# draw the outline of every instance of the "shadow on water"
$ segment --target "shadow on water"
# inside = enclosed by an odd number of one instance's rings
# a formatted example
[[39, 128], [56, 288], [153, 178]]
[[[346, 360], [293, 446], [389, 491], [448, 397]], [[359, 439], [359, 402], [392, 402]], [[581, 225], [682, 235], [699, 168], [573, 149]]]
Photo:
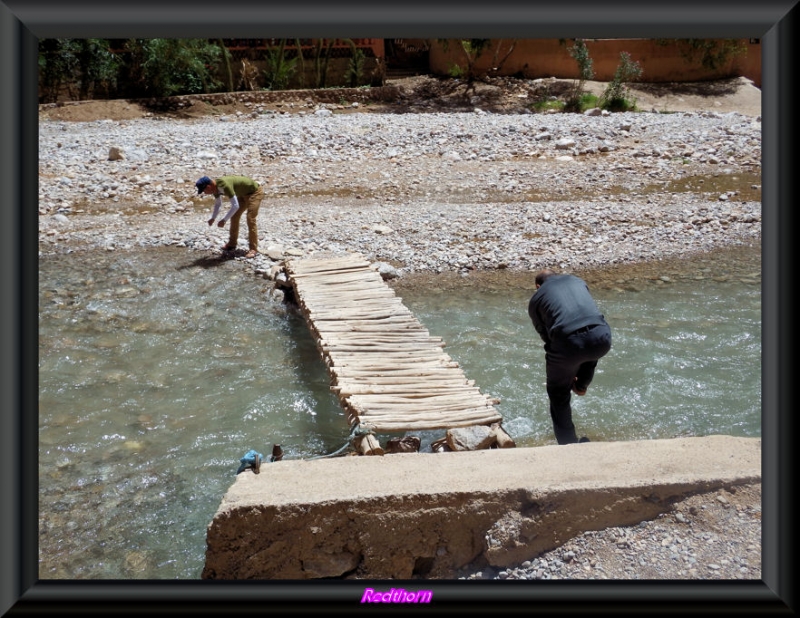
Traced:
[[235, 255], [228, 252], [224, 252], [219, 255], [207, 256], [203, 256], [185, 264], [178, 266], [175, 270], [184, 270], [192, 268], [196, 268], [209, 269], [218, 267], [230, 262], [235, 259]]

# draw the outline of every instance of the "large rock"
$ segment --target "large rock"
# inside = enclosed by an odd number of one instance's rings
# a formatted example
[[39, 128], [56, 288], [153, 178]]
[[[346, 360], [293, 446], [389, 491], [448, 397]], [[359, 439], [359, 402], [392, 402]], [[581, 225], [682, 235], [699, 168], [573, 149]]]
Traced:
[[510, 566], [552, 549], [584, 531], [638, 523], [653, 518], [689, 495], [761, 481], [761, 439], [721, 436], [663, 440], [597, 443], [441, 453], [403, 453], [382, 457], [357, 456], [317, 460], [288, 460], [262, 465], [259, 476], [248, 471], [236, 476], [207, 531], [206, 565], [201, 577], [209, 579], [302, 579], [348, 577], [384, 579], [445, 578], [479, 558], [496, 567]]

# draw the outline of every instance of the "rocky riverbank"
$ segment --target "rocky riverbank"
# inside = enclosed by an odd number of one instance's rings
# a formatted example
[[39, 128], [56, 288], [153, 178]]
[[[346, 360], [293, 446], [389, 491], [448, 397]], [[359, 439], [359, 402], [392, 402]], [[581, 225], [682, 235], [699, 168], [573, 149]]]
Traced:
[[255, 108], [250, 112], [175, 121], [158, 115], [132, 120], [100, 119], [88, 122], [43, 121], [40, 125], [40, 253], [87, 249], [120, 250], [161, 245], [177, 245], [213, 254], [227, 241], [227, 231], [206, 226], [212, 199], [195, 195], [194, 180], [201, 175], [236, 173], [251, 175], [264, 184], [266, 195], [260, 212], [260, 255], [249, 263], [262, 274], [275, 262], [288, 257], [357, 252], [397, 269], [397, 274], [535, 270], [545, 265], [574, 270], [682, 256], [731, 244], [759, 242], [761, 226], [761, 118], [733, 112], [586, 114], [494, 114], [481, 111], [446, 113], [360, 114], [340, 113], [337, 105], [309, 103], [281, 111]]
[[711, 580], [761, 580], [762, 535], [761, 485], [744, 485], [728, 490], [698, 494], [676, 504], [672, 511], [634, 526], [620, 526], [582, 533], [555, 550], [544, 553], [513, 568], [502, 569], [475, 566], [462, 572], [461, 579], [584, 580], [594, 579], [657, 580], [706, 579]]
[[[675, 112], [558, 114], [492, 113], [477, 94], [467, 110], [445, 112], [423, 102], [397, 113], [358, 113], [363, 107], [344, 100], [336, 104], [306, 100], [266, 105], [252, 104], [188, 119], [148, 113], [71, 121], [43, 108], [39, 133], [39, 256], [81, 251], [128, 251], [166, 245], [183, 246], [201, 256], [219, 257], [228, 231], [206, 225], [213, 200], [195, 195], [194, 182], [201, 175], [248, 174], [264, 184], [266, 196], [259, 215], [260, 255], [244, 260], [244, 222], [239, 251], [232, 257], [267, 279], [285, 258], [356, 252], [383, 266], [396, 286], [437, 277], [524, 276], [544, 266], [573, 271], [592, 271], [674, 259], [738, 245], [759, 246], [761, 238], [761, 124], [759, 115], [710, 108]], [[465, 578], [760, 579], [760, 486], [750, 486], [730, 492], [698, 496], [677, 505], [674, 513], [636, 527], [588, 533], [539, 558], [500, 573], [475, 567]]]

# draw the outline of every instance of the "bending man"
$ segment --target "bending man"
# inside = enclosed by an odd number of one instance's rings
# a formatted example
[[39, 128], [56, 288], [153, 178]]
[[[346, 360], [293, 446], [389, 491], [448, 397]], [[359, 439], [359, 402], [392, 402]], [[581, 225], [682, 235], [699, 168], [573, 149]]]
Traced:
[[611, 331], [590, 293], [587, 284], [581, 279], [573, 275], [556, 273], [548, 268], [535, 275], [536, 290], [529, 302], [528, 312], [534, 327], [544, 343], [546, 366], [546, 385], [555, 435], [558, 445], [590, 441], [586, 437], [578, 439], [572, 419], [571, 392], [584, 396], [593, 378], [598, 360], [607, 354], [611, 348]]
[[199, 194], [215, 195], [215, 199], [212, 216], [208, 221], [209, 226], [213, 225], [219, 213], [222, 203], [222, 195], [228, 197], [230, 201], [230, 208], [226, 215], [219, 221], [218, 227], [224, 227], [226, 221], [230, 220], [229, 239], [227, 244], [222, 247], [223, 251], [233, 251], [238, 244], [239, 226], [240, 219], [243, 213], [247, 211], [247, 218], [249, 250], [244, 257], [249, 259], [256, 256], [258, 249], [258, 236], [256, 220], [261, 202], [264, 196], [263, 190], [258, 183], [248, 177], [232, 175], [212, 179], [207, 176], [202, 177], [195, 183]]

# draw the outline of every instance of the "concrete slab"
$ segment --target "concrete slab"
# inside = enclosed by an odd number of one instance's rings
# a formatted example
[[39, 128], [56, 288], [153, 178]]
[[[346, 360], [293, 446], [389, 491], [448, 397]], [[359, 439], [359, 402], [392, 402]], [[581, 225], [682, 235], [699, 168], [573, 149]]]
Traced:
[[710, 436], [664, 440], [593, 443], [466, 452], [393, 454], [380, 457], [358, 456], [316, 460], [286, 460], [262, 465], [259, 476], [249, 471], [237, 475], [208, 528], [206, 562], [203, 579], [300, 579], [340, 577], [377, 578], [445, 577], [482, 556], [493, 566], [510, 566], [556, 547], [584, 531], [637, 523], [656, 516], [687, 495], [761, 481], [761, 439]]

